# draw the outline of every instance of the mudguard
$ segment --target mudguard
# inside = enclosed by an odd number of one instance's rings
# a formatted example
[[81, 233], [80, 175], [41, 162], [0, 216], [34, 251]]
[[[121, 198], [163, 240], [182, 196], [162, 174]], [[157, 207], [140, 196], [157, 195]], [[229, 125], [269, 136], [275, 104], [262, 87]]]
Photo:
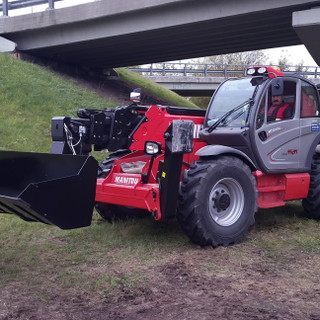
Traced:
[[225, 154], [233, 154], [237, 155], [245, 161], [251, 168], [252, 169], [256, 170], [256, 166], [255, 165], [249, 157], [243, 152], [237, 149], [228, 146], [218, 145], [207, 145], [198, 150], [195, 154], [200, 157], [213, 156], [215, 156]]
[[89, 156], [82, 156], [24, 152], [4, 151], [0, 151], [0, 211], [15, 214], [27, 221], [37, 221], [49, 224], [56, 225], [62, 229], [70, 229], [88, 226], [91, 222], [94, 204], [97, 172], [98, 164], [96, 160]]

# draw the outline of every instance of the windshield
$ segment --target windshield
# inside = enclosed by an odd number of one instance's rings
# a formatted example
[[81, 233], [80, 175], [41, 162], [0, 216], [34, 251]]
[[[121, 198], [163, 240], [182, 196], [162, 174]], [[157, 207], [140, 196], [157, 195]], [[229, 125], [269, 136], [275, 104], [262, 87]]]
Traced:
[[[252, 78], [247, 78], [243, 79], [239, 79], [231, 80], [227, 81], [221, 85], [213, 97], [210, 103], [208, 112], [207, 125], [211, 126], [228, 112], [247, 101], [249, 101], [254, 95], [257, 85], [255, 81], [252, 81]], [[232, 116], [232, 119], [229, 119], [229, 121], [224, 121], [219, 124], [219, 126], [243, 126], [246, 122], [248, 114], [249, 109], [248, 104], [244, 104], [242, 111], [237, 109], [237, 117]]]

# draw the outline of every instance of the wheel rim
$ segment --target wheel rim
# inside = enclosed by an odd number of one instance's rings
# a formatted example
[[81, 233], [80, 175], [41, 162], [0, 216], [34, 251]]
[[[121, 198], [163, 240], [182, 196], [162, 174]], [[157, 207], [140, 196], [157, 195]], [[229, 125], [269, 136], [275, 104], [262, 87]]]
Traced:
[[215, 184], [210, 193], [209, 198], [209, 211], [212, 218], [215, 222], [221, 226], [229, 226], [233, 224], [238, 220], [242, 213], [244, 206], [244, 193], [242, 188], [240, 184], [235, 179], [229, 178], [225, 178], [220, 180]]

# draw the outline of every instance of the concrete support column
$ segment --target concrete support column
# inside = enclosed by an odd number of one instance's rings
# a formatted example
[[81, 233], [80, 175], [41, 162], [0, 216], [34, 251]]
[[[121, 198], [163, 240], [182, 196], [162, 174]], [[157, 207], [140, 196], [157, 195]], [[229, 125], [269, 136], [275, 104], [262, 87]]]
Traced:
[[14, 51], [16, 47], [16, 43], [13, 42], [2, 37], [0, 37], [0, 52], [9, 53]]
[[319, 39], [320, 29], [320, 7], [302, 11], [293, 12], [293, 16], [292, 25], [303, 44], [304, 44], [311, 55], [318, 65], [320, 65], [320, 43]]

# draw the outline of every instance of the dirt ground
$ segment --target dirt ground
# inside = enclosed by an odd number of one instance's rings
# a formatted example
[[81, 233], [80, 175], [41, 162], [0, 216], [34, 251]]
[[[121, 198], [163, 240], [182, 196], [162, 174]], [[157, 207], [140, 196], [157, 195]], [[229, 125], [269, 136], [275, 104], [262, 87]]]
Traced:
[[10, 286], [0, 288], [0, 320], [36, 320], [40, 319], [63, 320], [142, 319], [181, 319], [237, 319], [254, 320], [258, 319], [305, 320], [320, 320], [320, 267], [320, 256], [312, 256], [302, 251], [282, 257], [276, 262], [268, 256], [267, 252], [253, 246], [241, 254], [241, 245], [228, 248], [196, 248], [180, 252], [169, 257], [166, 263], [149, 268], [142, 268], [140, 272], [145, 272], [148, 280], [142, 285], [135, 287], [123, 287], [113, 296], [78, 291], [71, 295], [62, 290], [50, 288], [50, 279], [40, 287], [30, 288], [21, 283], [15, 283]]

